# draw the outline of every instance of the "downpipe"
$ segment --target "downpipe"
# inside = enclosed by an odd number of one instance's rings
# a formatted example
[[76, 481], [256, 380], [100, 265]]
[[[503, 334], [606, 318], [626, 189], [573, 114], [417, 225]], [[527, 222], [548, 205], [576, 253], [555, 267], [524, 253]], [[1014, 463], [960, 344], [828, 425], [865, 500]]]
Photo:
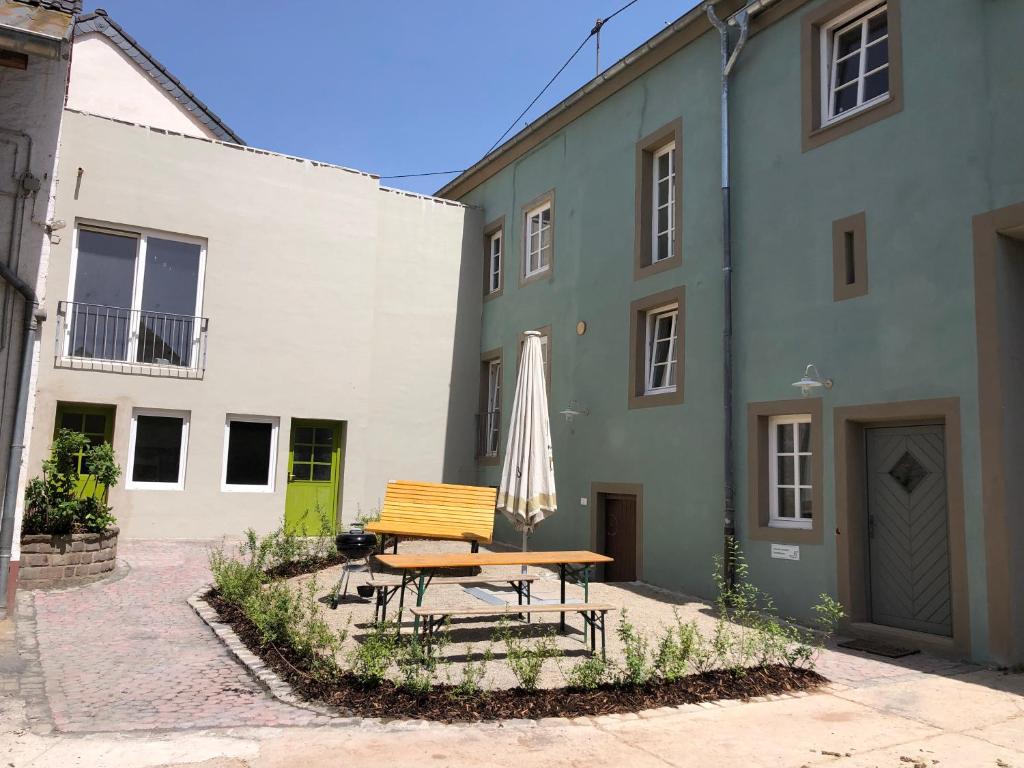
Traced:
[[756, 0], [732, 17], [739, 28], [739, 38], [730, 53], [729, 23], [720, 19], [714, 11], [713, 3], [705, 3], [707, 17], [720, 34], [721, 78], [720, 104], [721, 114], [721, 192], [723, 248], [722, 257], [723, 285], [723, 415], [724, 437], [723, 467], [724, 471], [723, 506], [723, 573], [726, 589], [730, 592], [735, 584], [734, 542], [736, 533], [735, 522], [735, 465], [733, 367], [733, 311], [732, 280], [733, 274], [731, 222], [730, 135], [729, 125], [729, 76], [748, 37], [750, 16], [748, 9]]
[[16, 409], [2, 508], [0, 512], [0, 619], [6, 617], [10, 566], [15, 523], [15, 515], [21, 466], [24, 452], [25, 428], [35, 342], [41, 322], [45, 319], [45, 314], [32, 287], [5, 264], [0, 261], [0, 277], [22, 295], [25, 301], [25, 324], [20, 372], [17, 392]]

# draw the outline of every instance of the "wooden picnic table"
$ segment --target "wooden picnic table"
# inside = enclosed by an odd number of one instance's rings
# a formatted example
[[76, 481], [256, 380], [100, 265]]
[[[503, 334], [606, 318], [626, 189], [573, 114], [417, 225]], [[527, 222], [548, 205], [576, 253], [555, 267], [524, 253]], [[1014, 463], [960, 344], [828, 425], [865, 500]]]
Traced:
[[[386, 554], [377, 556], [377, 560], [384, 566], [402, 572], [402, 587], [400, 591], [399, 622], [400, 627], [406, 587], [415, 583], [417, 588], [417, 607], [422, 606], [423, 597], [435, 573], [451, 568], [497, 566], [557, 566], [559, 570], [561, 603], [565, 604], [567, 575], [581, 575], [584, 589], [584, 601], [589, 602], [590, 567], [611, 562], [613, 558], [591, 551], [570, 551], [486, 552], [431, 554]], [[565, 631], [565, 612], [561, 612], [560, 631]], [[417, 631], [419, 619], [417, 615], [416, 620]]]

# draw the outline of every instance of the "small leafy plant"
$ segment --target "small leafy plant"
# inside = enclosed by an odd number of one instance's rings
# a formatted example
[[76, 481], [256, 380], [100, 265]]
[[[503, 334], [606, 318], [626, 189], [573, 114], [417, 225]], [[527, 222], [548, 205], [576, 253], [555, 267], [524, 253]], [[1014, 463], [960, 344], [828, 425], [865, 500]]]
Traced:
[[[90, 445], [89, 439], [81, 433], [61, 428], [52, 443], [49, 457], [43, 462], [42, 475], [29, 481], [25, 494], [26, 509], [23, 525], [23, 534], [65, 534], [75, 532], [102, 532], [116, 523], [107, 502], [109, 489], [117, 484], [121, 473], [112, 448], [108, 443]], [[79, 455], [84, 467], [88, 467], [90, 479], [84, 482], [79, 474]]]
[[628, 621], [628, 611], [623, 609], [617, 629], [617, 634], [622, 645], [625, 658], [620, 677], [620, 683], [629, 686], [642, 686], [651, 680], [654, 670], [651, 658], [649, 641]]
[[368, 687], [376, 687], [384, 682], [397, 654], [398, 648], [398, 637], [395, 625], [390, 622], [383, 622], [375, 625], [362, 642], [353, 651], [350, 657], [351, 671], [358, 681]]
[[532, 645], [526, 642], [511, 631], [508, 621], [504, 619], [499, 623], [496, 633], [497, 638], [505, 644], [507, 661], [521, 689], [528, 691], [536, 691], [545, 660], [558, 658], [561, 654], [551, 633], [538, 638]]
[[569, 687], [582, 690], [592, 690], [611, 680], [612, 674], [611, 666], [600, 655], [594, 655], [585, 658], [576, 663], [570, 670], [567, 679]]
[[674, 610], [675, 626], [666, 628], [659, 642], [654, 664], [655, 671], [659, 677], [667, 682], [674, 682], [685, 676], [689, 670], [691, 659], [698, 643], [699, 630], [694, 622], [683, 622], [679, 615], [677, 610]]

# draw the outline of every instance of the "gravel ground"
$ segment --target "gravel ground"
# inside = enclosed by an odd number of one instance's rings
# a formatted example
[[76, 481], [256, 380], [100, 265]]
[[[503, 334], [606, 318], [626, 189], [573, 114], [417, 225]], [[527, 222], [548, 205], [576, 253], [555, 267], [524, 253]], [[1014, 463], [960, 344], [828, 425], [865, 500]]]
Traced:
[[[624, 654], [615, 629], [623, 613], [627, 611], [629, 621], [654, 646], [666, 627], [675, 625], [674, 609], [683, 621], [696, 620], [704, 633], [709, 634], [715, 622], [708, 604], [694, 598], [657, 589], [639, 583], [595, 584], [590, 585], [590, 601], [612, 604], [617, 610], [609, 612], [606, 632], [608, 657], [611, 663], [621, 663]], [[515, 687], [516, 680], [505, 660], [505, 644], [491, 641], [499, 619], [488, 617], [480, 619], [458, 618], [453, 620], [450, 629], [451, 644], [445, 648], [437, 680], [459, 682], [466, 659], [478, 660], [489, 646], [494, 655], [494, 661], [488, 665], [483, 685], [487, 688]], [[347, 663], [347, 656], [373, 627], [374, 603], [355, 597], [355, 586], [366, 582], [369, 574], [353, 573], [347, 599], [334, 610], [329, 608], [329, 595], [340, 575], [340, 567], [333, 567], [312, 575], [296, 577], [290, 581], [293, 586], [300, 586], [315, 577], [325, 617], [332, 627], [340, 630], [351, 622], [347, 643], [338, 660]], [[583, 622], [578, 614], [567, 614], [567, 634], [558, 634], [559, 614], [537, 614], [530, 625], [514, 620], [510, 626], [523, 638], [535, 638], [551, 632], [563, 655], [561, 659], [546, 661], [540, 681], [541, 688], [565, 686], [565, 676], [577, 661], [587, 657], [582, 634]], [[428, 587], [424, 604], [433, 607], [483, 607], [487, 604], [457, 585], [438, 584]], [[559, 581], [557, 572], [531, 567], [530, 573], [539, 577], [532, 585], [532, 598], [559, 602]], [[456, 542], [402, 542], [400, 549], [402, 554], [465, 552], [467, 545]], [[567, 587], [566, 602], [583, 602], [583, 588], [570, 583]], [[499, 582], [489, 588], [502, 592], [508, 602], [517, 603], [516, 593], [507, 585]], [[519, 568], [488, 567], [483, 575], [518, 574]], [[412, 634], [412, 618], [407, 611], [401, 630], [408, 636]], [[397, 596], [389, 607], [388, 618], [393, 620], [397, 615]]]

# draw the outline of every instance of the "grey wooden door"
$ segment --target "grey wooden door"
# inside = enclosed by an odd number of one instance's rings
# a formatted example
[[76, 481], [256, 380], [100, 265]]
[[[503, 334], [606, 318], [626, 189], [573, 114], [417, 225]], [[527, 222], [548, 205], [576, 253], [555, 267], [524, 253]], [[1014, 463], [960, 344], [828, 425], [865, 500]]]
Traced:
[[876, 428], [866, 429], [871, 615], [874, 623], [951, 637], [951, 599], [944, 443], [944, 428], [940, 425]]

